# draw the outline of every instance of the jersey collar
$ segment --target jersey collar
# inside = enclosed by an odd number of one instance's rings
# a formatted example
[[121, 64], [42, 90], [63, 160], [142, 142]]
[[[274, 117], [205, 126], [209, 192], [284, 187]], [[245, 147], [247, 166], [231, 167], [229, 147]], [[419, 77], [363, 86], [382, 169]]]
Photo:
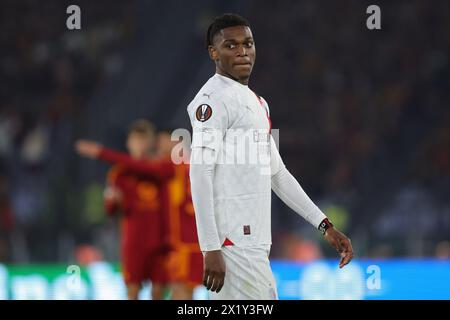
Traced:
[[241, 84], [241, 83], [226, 76], [224, 76], [218, 73], [215, 73], [214, 77], [218, 77], [231, 84], [239, 84], [237, 85], [247, 88], [249, 87], [246, 85]]

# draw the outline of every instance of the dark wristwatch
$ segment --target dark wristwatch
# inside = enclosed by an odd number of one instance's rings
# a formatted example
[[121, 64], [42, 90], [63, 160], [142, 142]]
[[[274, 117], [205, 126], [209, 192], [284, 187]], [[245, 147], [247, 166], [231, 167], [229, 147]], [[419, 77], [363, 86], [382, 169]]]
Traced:
[[321, 223], [319, 225], [318, 230], [322, 232], [324, 235], [326, 231], [326, 230], [331, 227], [333, 227], [333, 224], [328, 220], [330, 219], [327, 218], [323, 219]]

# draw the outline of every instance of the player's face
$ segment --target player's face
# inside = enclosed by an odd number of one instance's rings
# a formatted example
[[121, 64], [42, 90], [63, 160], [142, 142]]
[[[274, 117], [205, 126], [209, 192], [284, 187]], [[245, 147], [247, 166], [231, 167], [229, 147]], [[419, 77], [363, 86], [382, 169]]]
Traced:
[[209, 47], [210, 58], [216, 62], [217, 73], [228, 76], [244, 84], [248, 84], [249, 77], [250, 77], [255, 60], [256, 54], [255, 46], [251, 30], [246, 26], [236, 26], [223, 29], [214, 37], [214, 45]]
[[144, 158], [144, 157], [149, 155], [152, 147], [152, 139], [149, 135], [131, 132], [128, 136], [127, 141], [127, 148], [129, 153], [133, 158], [140, 159]]

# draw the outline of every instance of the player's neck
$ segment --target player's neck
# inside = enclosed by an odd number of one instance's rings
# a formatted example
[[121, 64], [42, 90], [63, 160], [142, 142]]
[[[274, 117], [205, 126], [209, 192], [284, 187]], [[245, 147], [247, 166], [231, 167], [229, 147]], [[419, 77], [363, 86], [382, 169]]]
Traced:
[[231, 79], [237, 82], [238, 82], [243, 85], [248, 86], [248, 84], [249, 78], [241, 79], [234, 78], [234, 77], [227, 73], [217, 68], [216, 69], [216, 73], [220, 75]]

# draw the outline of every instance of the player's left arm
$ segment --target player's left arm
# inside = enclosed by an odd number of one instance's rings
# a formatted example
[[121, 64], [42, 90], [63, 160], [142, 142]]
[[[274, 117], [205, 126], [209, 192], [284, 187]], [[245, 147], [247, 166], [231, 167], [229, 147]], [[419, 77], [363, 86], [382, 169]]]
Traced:
[[350, 239], [341, 232], [335, 228], [333, 226], [326, 216], [314, 203], [308, 196], [298, 182], [287, 169], [284, 164], [272, 136], [271, 139], [271, 181], [272, 189], [284, 203], [318, 229], [323, 232], [325, 240], [339, 252], [341, 259], [339, 266], [341, 268], [350, 262], [353, 257], [353, 251]]

